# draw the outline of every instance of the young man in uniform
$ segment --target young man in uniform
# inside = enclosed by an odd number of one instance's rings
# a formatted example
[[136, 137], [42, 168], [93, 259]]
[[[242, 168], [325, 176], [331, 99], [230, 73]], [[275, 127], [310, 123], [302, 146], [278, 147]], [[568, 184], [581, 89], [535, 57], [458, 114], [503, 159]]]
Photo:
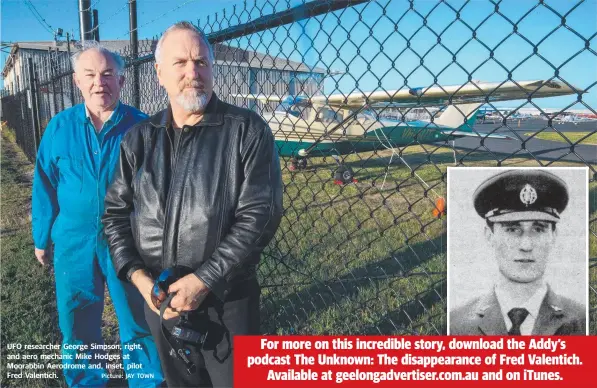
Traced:
[[584, 307], [572, 300], [555, 293], [546, 282], [545, 275], [550, 259], [550, 255], [557, 238], [557, 224], [568, 203], [569, 195], [565, 182], [553, 174], [540, 170], [514, 169], [494, 176], [482, 183], [474, 193], [474, 206], [477, 213], [486, 220], [484, 234], [489, 247], [493, 252], [499, 268], [499, 275], [491, 292], [473, 299], [450, 313], [450, 335], [586, 335], [586, 313]]

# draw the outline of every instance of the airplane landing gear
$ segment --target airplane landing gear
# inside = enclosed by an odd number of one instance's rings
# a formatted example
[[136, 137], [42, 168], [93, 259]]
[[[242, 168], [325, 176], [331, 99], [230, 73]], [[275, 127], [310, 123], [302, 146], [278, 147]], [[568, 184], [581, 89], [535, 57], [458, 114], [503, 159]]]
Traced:
[[342, 164], [341, 164], [337, 170], [335, 172], [333, 177], [334, 179], [334, 183], [340, 185], [342, 185], [352, 183], [356, 183], [357, 181], [358, 180], [354, 179], [354, 174], [353, 170], [349, 167]]
[[295, 172], [293, 171], [305, 170], [307, 166], [307, 158], [301, 157], [295, 158], [297, 157], [293, 157], [290, 164], [289, 169], [290, 171]]
[[353, 183], [357, 183], [357, 181], [354, 177], [354, 173], [351, 167], [347, 166], [343, 163], [338, 155], [332, 155], [332, 156], [338, 165], [338, 167], [332, 175], [335, 184], [342, 185]]

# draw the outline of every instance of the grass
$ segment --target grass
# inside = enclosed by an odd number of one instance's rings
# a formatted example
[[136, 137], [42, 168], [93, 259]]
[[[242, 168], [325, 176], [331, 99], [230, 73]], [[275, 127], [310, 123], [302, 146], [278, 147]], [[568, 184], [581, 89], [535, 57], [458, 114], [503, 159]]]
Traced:
[[[579, 144], [588, 145], [597, 145], [597, 131], [589, 132], [566, 132], [562, 134], [555, 132], [545, 132], [545, 131], [535, 135], [534, 138], [565, 143]], [[525, 133], [525, 136], [533, 136], [535, 133]]]
[[[402, 148], [402, 155], [416, 172], [417, 177], [388, 151], [349, 156], [345, 162], [355, 170], [358, 183], [345, 186], [333, 185], [330, 181], [335, 164], [332, 158], [309, 158], [309, 167], [304, 172], [292, 173], [285, 168], [287, 161], [282, 161], [283, 169], [285, 214], [276, 237], [268, 248], [260, 268], [263, 330], [268, 333], [349, 334], [442, 334], [446, 332], [445, 321], [446, 236], [445, 219], [434, 218], [432, 212], [436, 198], [445, 196], [445, 175], [447, 167], [454, 164], [452, 149], [431, 146]], [[539, 162], [525, 158], [496, 159], [487, 153], [474, 152], [457, 155], [461, 165], [474, 166], [538, 166]], [[592, 234], [590, 244], [591, 257], [597, 257], [597, 239]], [[571, 162], [551, 162], [549, 166], [580, 166]], [[591, 203], [597, 198], [597, 183], [592, 182]], [[595, 280], [597, 268], [591, 268], [591, 277]], [[597, 305], [594, 292], [591, 297], [591, 306]], [[591, 210], [591, 220], [597, 215], [594, 206]], [[597, 332], [594, 322], [591, 331]], [[393, 166], [388, 169], [390, 158]]]
[[[287, 169], [288, 161], [282, 159], [285, 213], [278, 233], [266, 251], [258, 272], [262, 286], [262, 331], [266, 333], [289, 334], [440, 334], [446, 333], [446, 231], [445, 218], [435, 218], [432, 213], [436, 198], [445, 196], [445, 175], [447, 167], [453, 164], [452, 149], [433, 146], [413, 146], [400, 149], [400, 153], [413, 168], [414, 172], [402, 165], [389, 150], [348, 156], [344, 162], [354, 169], [358, 183], [342, 186], [335, 185], [330, 181], [336, 164], [332, 158], [311, 157], [307, 170], [293, 173]], [[2, 130], [2, 246], [4, 250], [2, 268], [2, 352], [8, 352], [5, 343], [60, 343], [55, 307], [53, 275], [38, 265], [33, 256], [29, 216], [31, 166], [15, 146], [12, 134]], [[474, 166], [538, 166], [539, 162], [521, 157], [507, 158], [482, 152], [458, 152], [459, 165]], [[117, 343], [117, 322], [108, 297], [102, 330], [107, 343]], [[597, 257], [597, 222], [591, 224], [590, 256]], [[597, 218], [597, 181], [591, 184], [591, 219]], [[591, 285], [597, 284], [597, 262], [590, 270]], [[595, 308], [591, 320], [591, 333], [597, 334], [597, 317]], [[61, 386], [62, 381], [40, 381], [37, 386]], [[15, 382], [2, 377], [2, 386], [16, 386]], [[597, 307], [597, 295], [592, 291], [590, 304]], [[555, 162], [549, 166], [580, 165], [576, 163]]]
[[[0, 269], [2, 330], [0, 331], [3, 357], [1, 363], [3, 372], [0, 387], [67, 387], [59, 370], [57, 379], [7, 379], [6, 372], [7, 354], [48, 354], [52, 351], [16, 351], [7, 349], [7, 344], [61, 344], [61, 339], [56, 308], [54, 278], [51, 266], [44, 268], [35, 260], [31, 230], [30, 210], [31, 187], [33, 167], [16, 144], [14, 135], [4, 124], [2, 128], [1, 159], [1, 183], [0, 190], [2, 211], [0, 215], [2, 258]], [[112, 305], [108, 298], [105, 309], [102, 330], [106, 344], [118, 343], [117, 323]], [[17, 360], [13, 362], [21, 365], [25, 361]], [[121, 380], [120, 385], [126, 385]]]
[[[1, 308], [2, 322], [1, 338], [3, 355], [20, 353], [41, 354], [33, 351], [11, 351], [6, 348], [7, 344], [60, 344], [57, 314], [55, 308], [55, 299], [53, 274], [40, 266], [34, 256], [30, 222], [30, 202], [32, 167], [20, 150], [16, 146], [13, 134], [3, 127], [2, 132], [1, 184], [0, 188], [2, 208], [0, 221], [2, 250], [2, 264], [0, 270], [1, 294], [2, 304]], [[3, 372], [1, 385], [19, 387], [25, 386], [34, 387], [64, 386], [61, 380], [9, 380]], [[7, 356], [2, 356], [2, 370], [6, 371]], [[17, 365], [24, 362], [16, 360]]]

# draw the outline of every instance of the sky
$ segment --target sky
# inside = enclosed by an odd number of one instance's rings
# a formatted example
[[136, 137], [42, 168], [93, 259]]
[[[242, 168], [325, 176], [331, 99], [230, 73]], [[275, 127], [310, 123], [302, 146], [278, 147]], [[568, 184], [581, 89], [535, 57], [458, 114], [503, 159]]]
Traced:
[[[311, 66], [341, 73], [326, 78], [325, 93], [400, 89], [404, 87], [425, 87], [437, 81], [440, 85], [464, 84], [469, 79], [491, 82], [501, 82], [507, 79], [510, 71], [515, 81], [549, 79], [556, 75], [577, 88], [587, 90], [581, 100], [591, 108], [597, 111], [597, 0], [545, 0], [542, 6], [538, 0], [478, 0], [414, 1], [412, 10], [407, 0], [378, 0], [226, 42], [230, 45], [289, 58]], [[301, 4], [305, 0], [137, 0], [139, 39], [154, 37], [178, 20], [190, 20], [197, 23], [209, 33]], [[2, 42], [49, 40], [55, 38], [50, 31], [59, 28], [79, 37], [78, 0], [2, 0], [0, 33]], [[101, 40], [128, 39], [128, 0], [91, 0], [92, 7], [99, 10]], [[534, 100], [537, 105], [544, 108], [586, 109], [573, 95]], [[520, 101], [496, 103], [501, 107], [533, 107]], [[50, 27], [46, 26], [36, 18], [26, 1], [30, 1]], [[1, 60], [3, 65], [7, 56], [3, 52]]]

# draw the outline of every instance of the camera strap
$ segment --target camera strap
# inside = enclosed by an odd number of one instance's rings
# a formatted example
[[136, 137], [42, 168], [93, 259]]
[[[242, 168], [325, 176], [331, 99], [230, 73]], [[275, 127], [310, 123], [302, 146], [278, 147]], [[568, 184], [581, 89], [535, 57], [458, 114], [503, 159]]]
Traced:
[[161, 330], [164, 337], [169, 345], [171, 349], [170, 353], [171, 355], [179, 358], [184, 363], [187, 370], [188, 374], [192, 374], [196, 371], [196, 367], [192, 361], [189, 358], [190, 351], [183, 345], [182, 341], [172, 337], [169, 331], [165, 328], [163, 320], [163, 316], [166, 309], [168, 308], [171, 301], [174, 297], [176, 293], [170, 293], [166, 299], [161, 303], [160, 308], [160, 320]]

